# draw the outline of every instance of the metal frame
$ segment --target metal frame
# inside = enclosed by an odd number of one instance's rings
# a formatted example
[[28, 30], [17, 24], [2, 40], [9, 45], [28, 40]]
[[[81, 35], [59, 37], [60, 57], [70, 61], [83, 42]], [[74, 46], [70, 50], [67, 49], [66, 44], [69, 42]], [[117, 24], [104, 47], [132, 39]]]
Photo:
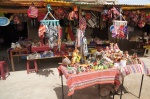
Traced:
[[[139, 94], [138, 98], [140, 99], [142, 88], [144, 75], [143, 73], [142, 76], [140, 88]], [[124, 80], [124, 78], [122, 79], [121, 92], [120, 99], [122, 99], [122, 92]]]

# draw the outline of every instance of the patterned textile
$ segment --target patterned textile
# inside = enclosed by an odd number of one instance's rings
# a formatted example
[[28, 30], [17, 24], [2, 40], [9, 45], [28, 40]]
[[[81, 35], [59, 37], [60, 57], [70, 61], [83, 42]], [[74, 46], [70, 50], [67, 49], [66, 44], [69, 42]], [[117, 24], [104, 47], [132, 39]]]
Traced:
[[37, 7], [36, 7], [33, 5], [31, 5], [28, 9], [28, 17], [33, 18], [37, 18], [38, 16], [38, 11]]
[[68, 96], [72, 96], [70, 95], [74, 94], [74, 90], [76, 90], [91, 86], [97, 84], [105, 84], [109, 83], [114, 84], [117, 86], [121, 85], [120, 84], [119, 77], [119, 69], [115, 68], [105, 70], [97, 71], [85, 72], [78, 74], [68, 74], [68, 72], [67, 68], [63, 66], [60, 66], [59, 65], [58, 70], [61, 76], [63, 74], [67, 80], [67, 84], [69, 88], [68, 95]]
[[82, 17], [79, 21], [79, 28], [84, 31], [85, 31], [87, 25], [86, 21], [84, 17]]
[[121, 73], [123, 76], [124, 77], [129, 74], [134, 73], [138, 73], [148, 75], [150, 74], [150, 70], [148, 68], [144, 63], [145, 62], [141, 61], [141, 64], [134, 64], [128, 65], [124, 67], [120, 68]]
[[41, 38], [45, 37], [44, 36], [45, 31], [46, 33], [46, 29], [45, 25], [40, 25], [38, 32], [38, 36]]

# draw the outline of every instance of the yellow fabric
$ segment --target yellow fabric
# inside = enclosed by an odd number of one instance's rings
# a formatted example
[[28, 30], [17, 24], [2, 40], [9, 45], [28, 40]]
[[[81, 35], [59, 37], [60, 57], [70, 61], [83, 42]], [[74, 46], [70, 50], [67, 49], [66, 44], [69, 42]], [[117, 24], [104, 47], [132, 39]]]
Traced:
[[150, 49], [150, 45], [146, 45], [148, 46], [143, 46], [143, 48]]
[[68, 28], [67, 27], [65, 33], [67, 33], [67, 40], [70, 41], [71, 41], [71, 40], [70, 36], [68, 32]]

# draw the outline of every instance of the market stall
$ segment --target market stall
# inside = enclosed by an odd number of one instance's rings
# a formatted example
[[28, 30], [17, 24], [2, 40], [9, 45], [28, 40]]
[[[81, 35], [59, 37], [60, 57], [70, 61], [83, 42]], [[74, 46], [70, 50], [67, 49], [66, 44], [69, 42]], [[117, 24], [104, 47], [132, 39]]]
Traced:
[[[102, 49], [99, 51], [95, 52], [94, 57], [87, 58], [86, 62], [84, 64], [80, 63], [79, 58], [75, 59], [79, 61], [75, 61], [74, 63], [74, 58], [78, 55], [74, 54], [73, 55], [71, 60], [70, 60], [67, 58], [66, 58], [62, 61], [62, 65], [58, 67], [58, 70], [61, 77], [62, 83], [62, 95], [63, 93], [63, 80], [62, 75], [64, 75], [67, 80], [67, 86], [69, 87], [68, 96], [74, 95], [73, 94], [75, 90], [77, 90], [90, 86], [92, 86], [96, 84], [114, 84], [114, 90], [117, 91], [120, 85], [123, 84], [124, 77], [132, 73], [139, 73], [144, 75], [148, 75], [150, 74], [150, 70], [145, 65], [143, 61], [138, 58], [136, 54], [132, 55], [129, 55], [128, 52], [122, 52], [118, 47], [116, 44], [112, 44], [108, 47], [105, 48], [107, 49]], [[139, 93], [139, 98], [140, 96], [142, 87], [143, 79], [144, 76], [142, 76], [140, 92]], [[122, 97], [122, 94], [119, 96]]]

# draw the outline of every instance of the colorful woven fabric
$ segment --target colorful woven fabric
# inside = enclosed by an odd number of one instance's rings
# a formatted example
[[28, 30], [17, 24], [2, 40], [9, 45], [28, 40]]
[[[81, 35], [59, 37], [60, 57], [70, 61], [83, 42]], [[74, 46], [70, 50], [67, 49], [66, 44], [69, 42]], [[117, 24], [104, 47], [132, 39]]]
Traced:
[[38, 32], [38, 36], [41, 38], [45, 37], [44, 36], [45, 31], [46, 33], [46, 26], [44, 25], [40, 25]]
[[134, 73], [138, 73], [148, 75], [150, 74], [150, 71], [143, 61], [141, 61], [141, 64], [134, 64], [128, 65], [124, 67], [120, 68], [121, 73], [124, 77], [129, 74]]
[[90, 86], [97, 84], [109, 84], [107, 83], [116, 84], [114, 85], [118, 86], [120, 85], [119, 76], [119, 69], [115, 68], [105, 70], [97, 71], [85, 72], [78, 74], [68, 74], [68, 72], [67, 68], [63, 66], [59, 66], [58, 69], [61, 76], [63, 74], [67, 80], [67, 84], [69, 88], [68, 95], [68, 96], [72, 96], [70, 95], [74, 94], [74, 91], [80, 89]]

